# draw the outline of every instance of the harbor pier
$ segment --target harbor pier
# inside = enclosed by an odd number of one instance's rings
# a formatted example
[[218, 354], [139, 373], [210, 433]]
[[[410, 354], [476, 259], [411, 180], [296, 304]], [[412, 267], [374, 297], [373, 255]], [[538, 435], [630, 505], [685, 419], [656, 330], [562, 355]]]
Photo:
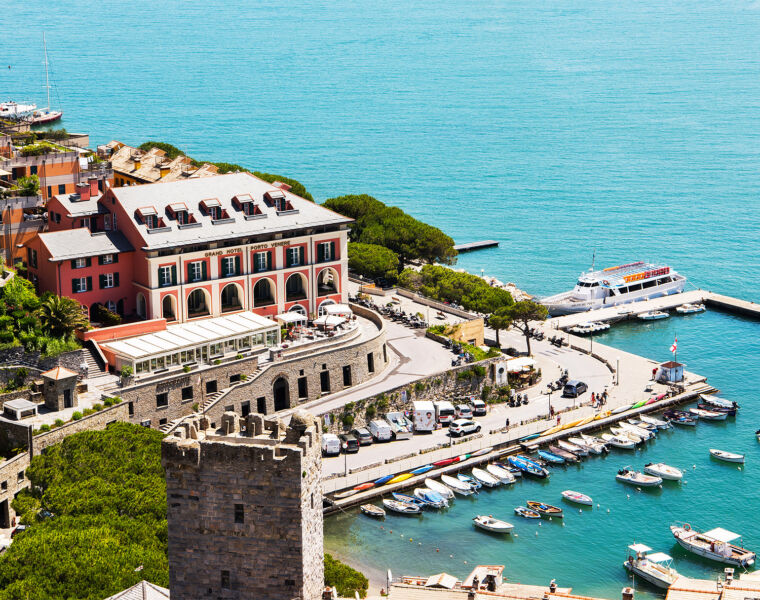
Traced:
[[494, 240], [483, 240], [485, 241], [470, 242], [468, 243], [458, 244], [454, 246], [454, 250], [460, 253], [474, 251], [476, 250], [494, 247], [498, 247], [499, 242]]

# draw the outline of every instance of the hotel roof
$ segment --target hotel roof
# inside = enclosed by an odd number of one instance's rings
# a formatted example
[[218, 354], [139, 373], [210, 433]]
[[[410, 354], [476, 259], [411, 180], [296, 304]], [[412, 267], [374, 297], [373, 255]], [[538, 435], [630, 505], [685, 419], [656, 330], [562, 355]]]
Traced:
[[98, 256], [108, 254], [115, 254], [135, 250], [121, 232], [103, 232], [91, 233], [87, 228], [79, 228], [70, 230], [43, 233], [39, 234], [40, 241], [47, 249], [51, 256], [50, 260], [55, 262], [72, 259]]
[[[144, 249], [161, 249], [257, 235], [281, 232], [309, 227], [348, 224], [351, 220], [320, 205], [283, 190], [248, 173], [234, 173], [214, 177], [172, 182], [115, 188], [111, 190], [131, 219], [134, 226], [144, 241]], [[138, 218], [137, 211], [147, 207], [154, 207], [165, 226], [151, 229]], [[249, 193], [262, 213], [250, 216], [233, 205], [232, 199]], [[196, 222], [182, 225], [169, 216], [168, 207], [183, 202]], [[201, 209], [201, 203], [210, 199], [218, 199], [222, 208], [227, 214], [225, 218], [214, 220], [211, 214]], [[280, 210], [271, 202], [265, 201], [265, 194], [282, 193], [292, 209]]]
[[251, 312], [247, 311], [223, 317], [210, 318], [197, 321], [169, 326], [163, 331], [102, 343], [102, 346], [123, 357], [136, 360], [173, 353], [184, 349], [213, 343], [223, 340], [244, 336], [256, 332], [280, 328], [276, 322]]

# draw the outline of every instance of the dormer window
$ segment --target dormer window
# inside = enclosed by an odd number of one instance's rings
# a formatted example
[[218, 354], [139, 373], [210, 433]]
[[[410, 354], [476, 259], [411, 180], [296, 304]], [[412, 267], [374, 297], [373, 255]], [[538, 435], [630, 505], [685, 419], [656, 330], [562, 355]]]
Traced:
[[285, 193], [281, 190], [273, 190], [265, 193], [264, 198], [266, 203], [270, 206], [276, 206], [278, 211], [280, 210], [280, 206], [285, 200]]
[[162, 224], [154, 207], [143, 207], [136, 210], [137, 214], [142, 222], [149, 229], [155, 229], [163, 225]]
[[234, 208], [243, 212], [247, 216], [254, 216], [263, 214], [259, 206], [255, 203], [251, 194], [240, 194], [233, 197], [232, 202]]

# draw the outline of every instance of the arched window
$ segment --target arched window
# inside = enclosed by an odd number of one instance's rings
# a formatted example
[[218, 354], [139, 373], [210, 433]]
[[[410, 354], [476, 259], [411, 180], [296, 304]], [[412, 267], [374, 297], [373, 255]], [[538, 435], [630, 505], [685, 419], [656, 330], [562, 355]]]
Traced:
[[278, 411], [286, 409], [290, 407], [289, 390], [289, 384], [287, 379], [281, 376], [276, 379], [273, 384], [274, 410]]
[[144, 318], [147, 316], [146, 305], [146, 300], [143, 294], [138, 292], [136, 298], [136, 312], [138, 316]]
[[319, 305], [318, 312], [318, 316], [321, 316], [325, 314], [325, 307], [336, 303], [332, 300], [325, 300]]
[[338, 280], [337, 273], [334, 269], [326, 268], [319, 272], [317, 280], [317, 288], [318, 296], [324, 296], [338, 293]]
[[206, 291], [202, 289], [196, 289], [189, 294], [187, 302], [188, 311], [188, 317], [192, 318], [210, 315], [210, 309]]
[[162, 317], [168, 321], [176, 320], [176, 309], [175, 311], [176, 298], [172, 295], [165, 295], [162, 301]]
[[288, 279], [286, 283], [286, 300], [287, 302], [305, 299], [307, 298], [305, 277], [299, 273], [293, 273]]
[[302, 306], [298, 304], [292, 306], [289, 310], [289, 312], [296, 312], [300, 314], [305, 315], [307, 314], [306, 309]]
[[255, 285], [253, 290], [254, 300], [254, 306], [258, 307], [270, 305], [275, 303], [274, 284], [268, 279], [260, 279]]
[[223, 289], [221, 293], [221, 306], [222, 312], [226, 312], [242, 310], [242, 303], [240, 290], [238, 284], [228, 284]]

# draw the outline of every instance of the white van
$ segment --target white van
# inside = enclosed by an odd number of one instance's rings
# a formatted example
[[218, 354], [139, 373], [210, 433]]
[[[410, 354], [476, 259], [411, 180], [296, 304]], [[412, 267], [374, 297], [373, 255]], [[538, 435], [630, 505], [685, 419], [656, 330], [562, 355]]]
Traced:
[[415, 432], [433, 432], [436, 428], [436, 418], [435, 407], [432, 401], [414, 401], [412, 414]]
[[437, 422], [442, 425], [447, 426], [456, 418], [455, 413], [455, 409], [451, 402], [445, 401], [438, 401], [434, 403], [435, 405]]
[[487, 408], [486, 404], [483, 400], [479, 399], [472, 399], [471, 403], [473, 411], [473, 416], [485, 416], [487, 413]]
[[390, 441], [392, 438], [392, 431], [390, 425], [383, 420], [377, 419], [370, 422], [369, 426], [369, 430], [376, 442]]
[[322, 456], [336, 456], [340, 454], [341, 450], [341, 444], [338, 436], [334, 434], [327, 433], [322, 435]]

